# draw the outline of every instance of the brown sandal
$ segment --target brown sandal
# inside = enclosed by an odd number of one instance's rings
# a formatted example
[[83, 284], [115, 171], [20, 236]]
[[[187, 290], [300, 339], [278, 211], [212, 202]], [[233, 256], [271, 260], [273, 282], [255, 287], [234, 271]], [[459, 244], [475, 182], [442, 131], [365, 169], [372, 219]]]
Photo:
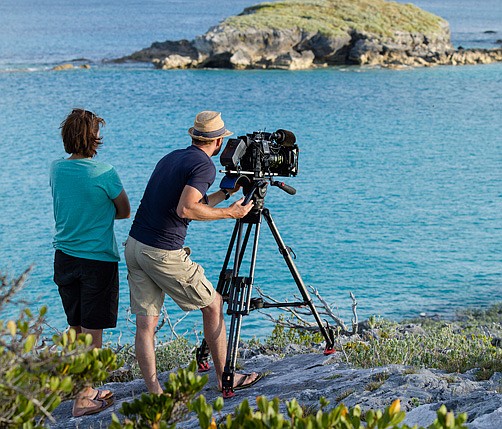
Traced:
[[102, 399], [98, 400], [89, 400], [95, 403], [99, 403], [99, 405], [92, 407], [85, 407], [78, 409], [74, 405], [72, 413], [73, 417], [79, 417], [96, 414], [104, 410], [112, 405], [114, 401], [111, 399], [107, 400]]
[[105, 390], [95, 389], [96, 393], [93, 398], [89, 397], [89, 399], [97, 401], [100, 400], [107, 400], [113, 397], [113, 392], [109, 390]]

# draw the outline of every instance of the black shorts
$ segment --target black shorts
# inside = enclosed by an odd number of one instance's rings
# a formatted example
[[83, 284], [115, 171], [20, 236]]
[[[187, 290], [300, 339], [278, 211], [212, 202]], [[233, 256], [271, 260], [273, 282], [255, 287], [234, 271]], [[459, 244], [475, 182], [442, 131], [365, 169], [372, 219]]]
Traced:
[[103, 329], [116, 327], [117, 319], [119, 294], [118, 263], [93, 260], [70, 256], [56, 249], [54, 261], [54, 281], [58, 287], [69, 326], [79, 326], [89, 329]]

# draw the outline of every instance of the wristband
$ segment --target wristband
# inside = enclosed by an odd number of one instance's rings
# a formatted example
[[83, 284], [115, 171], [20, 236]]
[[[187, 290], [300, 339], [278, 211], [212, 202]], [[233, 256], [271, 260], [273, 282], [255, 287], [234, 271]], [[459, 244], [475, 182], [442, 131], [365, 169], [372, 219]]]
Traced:
[[222, 191], [225, 196], [225, 200], [228, 200], [229, 199], [231, 195], [228, 191], [229, 190], [224, 189], [220, 189], [221, 193]]

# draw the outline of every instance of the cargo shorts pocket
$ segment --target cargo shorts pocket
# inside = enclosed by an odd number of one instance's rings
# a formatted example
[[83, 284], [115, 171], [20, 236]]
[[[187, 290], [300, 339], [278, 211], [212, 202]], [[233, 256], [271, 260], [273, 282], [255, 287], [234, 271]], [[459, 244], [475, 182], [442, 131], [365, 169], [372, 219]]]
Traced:
[[186, 281], [179, 281], [184, 290], [188, 304], [193, 308], [203, 308], [210, 304], [214, 299], [216, 292], [211, 282], [207, 279], [201, 266], [198, 266], [194, 274]]

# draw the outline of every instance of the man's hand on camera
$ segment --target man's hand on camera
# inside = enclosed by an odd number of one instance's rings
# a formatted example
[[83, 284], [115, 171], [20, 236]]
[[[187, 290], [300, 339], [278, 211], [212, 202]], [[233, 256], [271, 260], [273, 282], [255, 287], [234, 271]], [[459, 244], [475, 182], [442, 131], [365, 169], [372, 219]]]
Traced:
[[247, 203], [249, 204], [243, 205], [242, 204], [244, 201], [244, 197], [243, 197], [231, 204], [229, 207], [230, 213], [233, 219], [238, 219], [245, 217], [253, 207], [254, 206], [254, 202], [252, 200]]

